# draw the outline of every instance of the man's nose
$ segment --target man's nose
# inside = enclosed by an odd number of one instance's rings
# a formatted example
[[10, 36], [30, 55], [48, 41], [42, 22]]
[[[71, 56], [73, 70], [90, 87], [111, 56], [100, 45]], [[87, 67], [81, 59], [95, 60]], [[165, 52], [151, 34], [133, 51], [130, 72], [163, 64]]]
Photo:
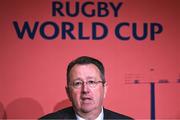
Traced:
[[84, 93], [88, 93], [89, 92], [89, 88], [88, 84], [84, 83], [82, 86], [82, 92]]

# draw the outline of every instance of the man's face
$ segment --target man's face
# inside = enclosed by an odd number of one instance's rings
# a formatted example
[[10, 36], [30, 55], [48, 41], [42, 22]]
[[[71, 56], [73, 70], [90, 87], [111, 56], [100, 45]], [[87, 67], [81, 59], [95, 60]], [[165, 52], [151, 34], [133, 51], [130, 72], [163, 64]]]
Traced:
[[98, 68], [93, 64], [87, 64], [83, 65], [77, 64], [71, 69], [70, 74], [70, 84], [74, 83], [77, 81], [81, 81], [81, 83], [83, 83], [81, 87], [77, 88], [76, 88], [71, 85], [68, 85], [70, 86], [66, 88], [68, 96], [72, 103], [75, 110], [79, 113], [99, 112], [101, 109], [106, 92], [106, 85], [102, 86], [104, 85], [100, 82], [94, 86], [93, 87], [85, 83], [88, 81], [102, 81], [101, 77], [100, 76], [100, 72]]

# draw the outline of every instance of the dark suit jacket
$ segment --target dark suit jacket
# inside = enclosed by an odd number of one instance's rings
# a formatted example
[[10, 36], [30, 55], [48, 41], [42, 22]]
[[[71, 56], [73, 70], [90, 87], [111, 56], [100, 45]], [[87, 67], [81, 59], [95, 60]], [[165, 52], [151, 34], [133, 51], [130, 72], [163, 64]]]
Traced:
[[[77, 119], [74, 111], [72, 107], [68, 107], [68, 108], [63, 109], [53, 113], [51, 113], [40, 118], [40, 120], [45, 119]], [[111, 111], [107, 109], [103, 108], [104, 112], [104, 119], [133, 119], [129, 117], [115, 112]]]

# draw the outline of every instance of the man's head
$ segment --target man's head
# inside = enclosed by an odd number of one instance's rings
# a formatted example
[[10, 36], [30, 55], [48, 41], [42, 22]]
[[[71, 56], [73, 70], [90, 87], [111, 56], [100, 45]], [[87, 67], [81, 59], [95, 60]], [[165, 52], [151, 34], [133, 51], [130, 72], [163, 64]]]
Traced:
[[77, 114], [81, 115], [87, 113], [99, 114], [102, 108], [103, 100], [105, 96], [106, 92], [106, 84], [104, 74], [104, 67], [102, 63], [98, 60], [97, 59], [85, 56], [82, 56], [69, 63], [67, 70], [67, 85], [66, 90], [69, 98]]
[[67, 80], [67, 84], [68, 84], [70, 80], [70, 75], [69, 77], [70, 72], [74, 65], [75, 66], [76, 64], [81, 65], [94, 64], [99, 70], [100, 71], [100, 75], [101, 79], [105, 82], [105, 72], [103, 64], [98, 60], [94, 58], [86, 56], [81, 56], [83, 57], [80, 57], [70, 62], [67, 68], [67, 75], [66, 73]]

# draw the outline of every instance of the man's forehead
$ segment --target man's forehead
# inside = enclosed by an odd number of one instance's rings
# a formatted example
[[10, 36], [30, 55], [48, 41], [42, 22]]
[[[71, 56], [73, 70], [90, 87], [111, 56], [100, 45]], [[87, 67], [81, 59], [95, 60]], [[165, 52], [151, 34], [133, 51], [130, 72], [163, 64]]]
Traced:
[[85, 73], [87, 78], [88, 76], [88, 79], [93, 78], [95, 74], [96, 76], [98, 72], [98, 76], [100, 73], [100, 72], [98, 68], [93, 64], [75, 64], [77, 65], [73, 66], [70, 72], [70, 76], [72, 77], [72, 76], [76, 75], [77, 78], [77, 75], [82, 75], [80, 74], [85, 75]]
[[85, 68], [95, 69], [99, 71], [98, 67], [95, 65], [91, 63], [87, 64], [76, 64], [72, 67], [71, 71], [78, 68], [84, 69]]

